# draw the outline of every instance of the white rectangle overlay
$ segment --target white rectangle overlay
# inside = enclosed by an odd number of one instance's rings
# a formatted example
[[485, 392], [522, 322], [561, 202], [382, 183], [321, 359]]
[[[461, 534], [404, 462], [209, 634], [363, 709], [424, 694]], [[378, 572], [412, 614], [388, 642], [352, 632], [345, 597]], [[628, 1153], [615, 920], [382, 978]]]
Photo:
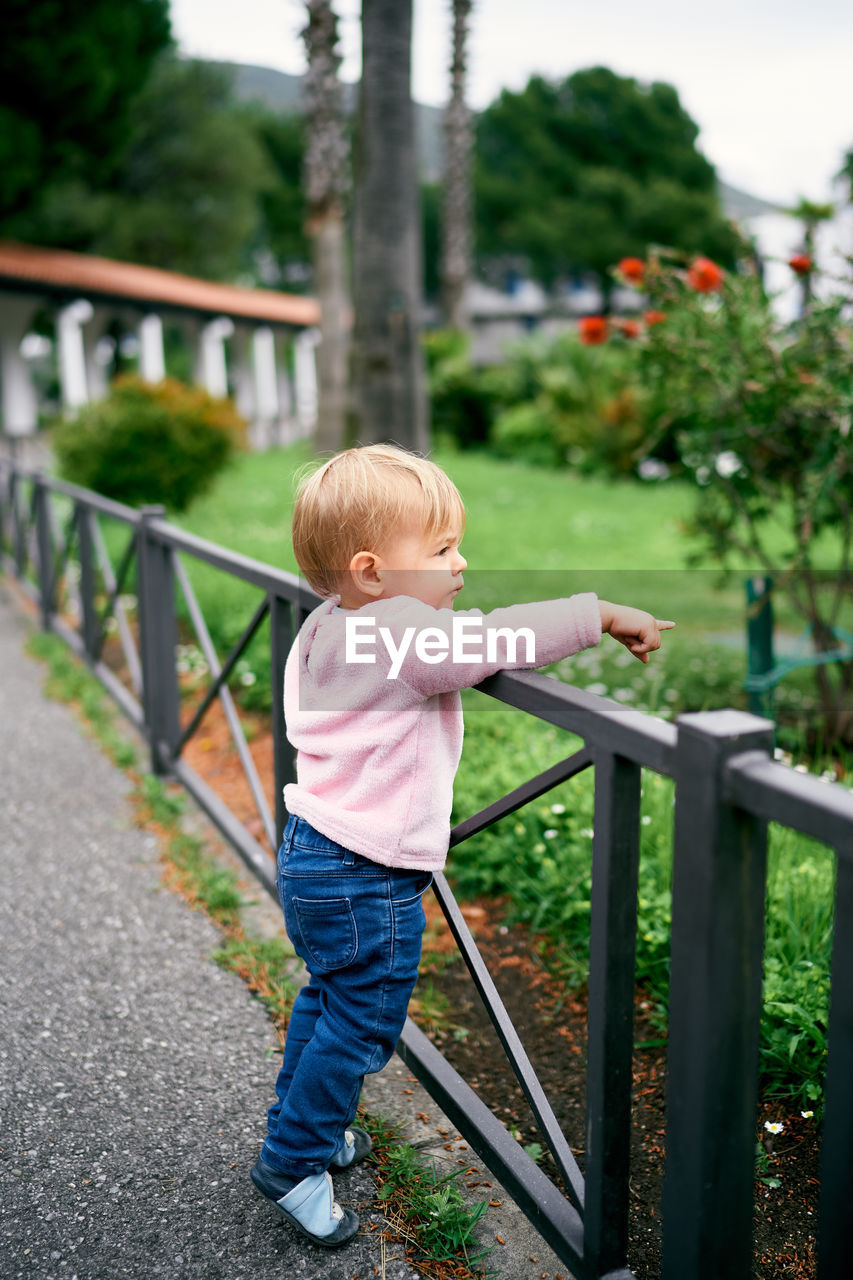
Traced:
[[[397, 679], [410, 649], [416, 659], [428, 665], [440, 664], [449, 658], [455, 664], [495, 663], [502, 660], [511, 665], [522, 660], [525, 666], [536, 667], [535, 634], [530, 627], [517, 628], [485, 626], [483, 617], [454, 615], [450, 626], [406, 627], [397, 639], [390, 628], [376, 625], [376, 617], [347, 617], [345, 621], [345, 663], [374, 665], [378, 661], [377, 648], [380, 641], [391, 661], [386, 679]], [[519, 644], [523, 639], [525, 647], [523, 660], [517, 658]]]

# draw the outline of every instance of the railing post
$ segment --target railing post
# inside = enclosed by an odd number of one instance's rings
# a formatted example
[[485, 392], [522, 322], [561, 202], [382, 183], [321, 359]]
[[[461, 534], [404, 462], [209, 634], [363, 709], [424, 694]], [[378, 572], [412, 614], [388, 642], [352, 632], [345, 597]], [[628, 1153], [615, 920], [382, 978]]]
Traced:
[[13, 468], [9, 493], [9, 503], [11, 519], [11, 527], [12, 549], [16, 578], [24, 579], [26, 568], [26, 525], [21, 516], [19, 496], [20, 484], [20, 473]]
[[641, 772], [638, 765], [609, 751], [595, 751], [595, 794], [589, 980], [586, 1158], [584, 1213], [584, 1254], [590, 1275], [602, 1275], [626, 1266], [628, 1232], [632, 1070]]
[[731, 756], [749, 750], [772, 749], [773, 723], [734, 710], [684, 715], [678, 721], [667, 1098], [667, 1149], [663, 1204], [663, 1280], [714, 1280], [751, 1275], [754, 1163], [766, 862], [766, 823], [726, 804], [722, 793], [724, 766]]
[[[748, 675], [758, 677], [767, 676], [774, 669], [773, 633], [772, 578], [767, 576], [746, 579], [747, 603]], [[773, 701], [773, 688], [764, 688], [760, 690], [750, 689], [748, 705], [751, 713], [762, 716], [771, 712]]]
[[285, 663], [293, 639], [292, 608], [290, 602], [276, 594], [272, 594], [270, 600], [270, 627], [272, 718], [274, 769], [276, 845], [280, 846], [287, 818], [283, 795], [284, 784], [295, 778], [294, 754], [286, 738], [283, 702], [283, 676]]
[[77, 532], [80, 572], [79, 586], [81, 614], [81, 635], [85, 652], [90, 661], [94, 659], [97, 639], [98, 623], [95, 599], [96, 583], [94, 543], [91, 526], [92, 513], [84, 503], [80, 502], [76, 506], [75, 517]]
[[821, 1153], [821, 1186], [817, 1257], [817, 1280], [841, 1280], [849, 1275], [853, 1244], [853, 1216], [850, 1212], [851, 1173], [853, 1165], [853, 1098], [850, 1091], [853, 1078], [853, 850], [849, 841], [847, 846], [837, 848], [837, 875], [831, 975], [828, 1045], [825, 1088], [825, 1119]]
[[180, 735], [179, 694], [175, 652], [178, 638], [172, 551], [149, 533], [149, 523], [166, 515], [163, 506], [148, 506], [141, 509], [138, 530], [138, 610], [140, 633], [140, 650], [143, 680], [143, 710], [150, 747], [153, 772], [160, 775], [168, 773], [171, 758]]
[[53, 546], [49, 512], [50, 491], [43, 474], [39, 472], [34, 476], [34, 489], [33, 502], [36, 526], [36, 538], [38, 554], [38, 569], [39, 603], [42, 629], [46, 631], [50, 630], [52, 618], [55, 608], [55, 597], [56, 587], [53, 568]]

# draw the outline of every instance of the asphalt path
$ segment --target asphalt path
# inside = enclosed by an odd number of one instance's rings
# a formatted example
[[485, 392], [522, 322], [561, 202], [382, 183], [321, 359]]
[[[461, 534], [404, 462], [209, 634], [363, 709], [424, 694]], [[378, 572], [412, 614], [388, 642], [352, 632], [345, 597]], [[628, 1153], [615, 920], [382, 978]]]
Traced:
[[[276, 1071], [274, 1035], [266, 1015], [239, 978], [220, 969], [211, 958], [221, 939], [215, 925], [162, 886], [156, 838], [132, 825], [126, 778], [84, 734], [70, 709], [43, 696], [44, 668], [23, 654], [26, 625], [0, 582], [0, 1218], [0, 1275], [5, 1280], [183, 1280], [258, 1280], [349, 1280], [384, 1273], [392, 1280], [415, 1276], [398, 1246], [389, 1246], [383, 1261], [380, 1238], [365, 1231], [341, 1251], [326, 1251], [297, 1235], [253, 1189], [247, 1174], [260, 1149]], [[336, 1177], [336, 1195], [370, 1223], [375, 1187], [362, 1166]]]

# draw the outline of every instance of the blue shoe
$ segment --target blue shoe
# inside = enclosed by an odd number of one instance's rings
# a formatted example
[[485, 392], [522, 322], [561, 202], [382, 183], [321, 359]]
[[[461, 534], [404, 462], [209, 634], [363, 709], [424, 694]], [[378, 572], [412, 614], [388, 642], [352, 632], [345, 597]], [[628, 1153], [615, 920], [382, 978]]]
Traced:
[[340, 1206], [334, 1199], [334, 1191], [331, 1176], [327, 1173], [311, 1175], [293, 1185], [290, 1179], [259, 1159], [250, 1172], [255, 1187], [267, 1199], [274, 1203], [279, 1212], [301, 1233], [316, 1244], [331, 1248], [338, 1247], [348, 1242], [358, 1231], [359, 1219], [357, 1214]]
[[363, 1160], [372, 1151], [372, 1138], [362, 1129], [353, 1127], [346, 1130], [343, 1141], [330, 1162], [330, 1168], [345, 1169]]

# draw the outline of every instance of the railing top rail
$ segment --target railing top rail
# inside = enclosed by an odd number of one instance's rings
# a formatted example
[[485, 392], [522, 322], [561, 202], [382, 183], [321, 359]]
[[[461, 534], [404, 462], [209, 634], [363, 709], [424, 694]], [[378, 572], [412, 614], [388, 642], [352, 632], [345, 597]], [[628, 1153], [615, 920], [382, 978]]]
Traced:
[[601, 696], [576, 688], [537, 671], [501, 672], [476, 686], [489, 695], [576, 734], [589, 744], [610, 751], [667, 776], [674, 776], [677, 733], [675, 726]]
[[758, 817], [791, 827], [825, 844], [833, 846], [842, 857], [853, 858], [853, 793], [844, 788], [828, 784], [814, 775], [797, 772], [771, 759], [762, 751], [748, 751], [730, 758], [726, 766], [724, 784], [727, 801]]
[[178, 551], [183, 551], [212, 566], [234, 574], [243, 580], [310, 610], [320, 604], [320, 598], [303, 579], [288, 571], [264, 563], [185, 531], [162, 519], [156, 518], [147, 520], [147, 533], [154, 539]]
[[27, 468], [7, 458], [0, 457], [0, 465], [14, 471], [19, 478], [43, 484], [50, 490], [61, 494], [79, 504], [134, 526], [139, 524], [141, 517], [138, 510], [92, 491], [59, 479], [37, 468]]

